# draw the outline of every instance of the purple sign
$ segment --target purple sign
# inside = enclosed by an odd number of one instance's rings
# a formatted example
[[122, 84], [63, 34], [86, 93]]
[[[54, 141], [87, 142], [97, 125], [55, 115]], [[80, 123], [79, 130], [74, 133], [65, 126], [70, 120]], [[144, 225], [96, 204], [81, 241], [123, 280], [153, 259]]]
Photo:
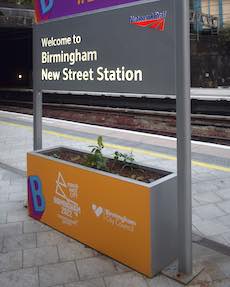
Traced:
[[123, 4], [140, 1], [141, 0], [35, 0], [35, 5], [36, 21], [37, 23], [57, 18], [71, 15], [103, 8], [106, 8]]

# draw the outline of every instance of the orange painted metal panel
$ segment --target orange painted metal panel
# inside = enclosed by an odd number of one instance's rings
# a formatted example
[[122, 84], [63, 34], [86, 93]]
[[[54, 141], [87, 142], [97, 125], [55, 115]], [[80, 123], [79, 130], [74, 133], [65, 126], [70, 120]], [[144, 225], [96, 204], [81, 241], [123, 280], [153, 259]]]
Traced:
[[32, 217], [62, 232], [111, 257], [148, 276], [152, 276], [150, 221], [150, 189], [140, 184], [114, 177], [98, 171], [92, 171], [89, 169], [36, 155], [34, 154], [28, 154], [28, 180], [29, 212]]

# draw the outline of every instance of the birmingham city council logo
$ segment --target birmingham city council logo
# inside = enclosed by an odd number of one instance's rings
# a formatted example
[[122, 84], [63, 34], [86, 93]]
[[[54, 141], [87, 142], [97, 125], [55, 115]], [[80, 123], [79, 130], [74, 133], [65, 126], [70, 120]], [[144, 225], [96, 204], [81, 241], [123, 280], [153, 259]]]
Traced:
[[140, 27], [146, 27], [160, 31], [164, 31], [165, 29], [165, 21], [167, 14], [167, 10], [160, 12], [159, 11], [155, 11], [150, 14], [142, 16], [130, 16], [129, 19], [129, 23]]
[[137, 224], [135, 221], [123, 215], [117, 214], [119, 213], [114, 212], [107, 208], [97, 205], [94, 202], [92, 205], [91, 203], [91, 208], [94, 215], [98, 218], [97, 220], [103, 221], [110, 225], [114, 226], [125, 231], [132, 232], [134, 232], [135, 229]]

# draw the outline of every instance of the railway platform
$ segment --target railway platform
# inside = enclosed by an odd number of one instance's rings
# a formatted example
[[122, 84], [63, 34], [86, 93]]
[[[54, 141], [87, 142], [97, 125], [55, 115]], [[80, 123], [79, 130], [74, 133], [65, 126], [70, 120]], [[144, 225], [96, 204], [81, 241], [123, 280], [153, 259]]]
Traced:
[[[0, 273], [0, 287], [93, 287], [178, 287], [183, 285], [160, 274], [152, 279], [147, 278], [79, 243], [48, 227], [29, 218], [24, 204], [26, 199], [26, 153], [32, 150], [33, 140], [32, 117], [27, 115], [0, 111]], [[193, 250], [195, 263], [203, 264], [204, 270], [187, 286], [220, 287], [230, 287], [230, 165], [230, 147], [202, 142], [192, 141], [192, 182], [193, 216]], [[116, 150], [123, 152], [133, 152], [135, 161], [159, 168], [165, 168], [176, 171], [176, 139], [162, 136], [109, 128], [65, 121], [48, 118], [43, 118], [43, 147], [45, 148], [59, 145], [89, 150], [91, 145], [95, 143], [98, 136], [102, 135], [105, 143], [105, 154], [110, 155]]]

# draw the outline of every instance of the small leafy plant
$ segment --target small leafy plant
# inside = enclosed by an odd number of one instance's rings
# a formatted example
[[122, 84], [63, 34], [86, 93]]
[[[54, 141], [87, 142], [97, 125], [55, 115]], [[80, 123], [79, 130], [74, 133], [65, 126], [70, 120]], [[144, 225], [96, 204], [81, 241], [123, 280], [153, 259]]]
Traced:
[[60, 155], [59, 155], [55, 153], [53, 155], [54, 158], [60, 159]]
[[85, 165], [89, 167], [95, 168], [101, 170], [113, 172], [117, 173], [117, 169], [118, 167], [121, 173], [126, 167], [128, 167], [132, 170], [133, 168], [132, 163], [133, 165], [134, 159], [132, 152], [128, 153], [122, 153], [118, 151], [115, 151], [113, 155], [112, 165], [110, 160], [108, 161], [104, 156], [102, 152], [104, 145], [102, 136], [97, 137], [97, 145], [89, 146], [93, 148], [92, 149], [86, 159]]
[[102, 151], [104, 147], [102, 136], [99, 136], [97, 139], [97, 145], [91, 146], [89, 146], [93, 148], [92, 149], [90, 153], [87, 157], [86, 164], [86, 166], [91, 167], [102, 170], [108, 170], [107, 165], [107, 159], [103, 156]]
[[125, 153], [120, 153], [122, 152], [115, 151], [113, 157], [114, 160], [117, 160], [123, 162], [125, 164], [132, 164], [134, 161], [134, 157], [131, 151], [129, 154]]
[[128, 167], [132, 168], [132, 165], [134, 161], [134, 158], [132, 152], [128, 153], [130, 154], [124, 153], [120, 153], [122, 152], [115, 151], [113, 155], [113, 158], [114, 162], [113, 166], [118, 162], [122, 163], [122, 165], [121, 170], [122, 170], [127, 167]]

